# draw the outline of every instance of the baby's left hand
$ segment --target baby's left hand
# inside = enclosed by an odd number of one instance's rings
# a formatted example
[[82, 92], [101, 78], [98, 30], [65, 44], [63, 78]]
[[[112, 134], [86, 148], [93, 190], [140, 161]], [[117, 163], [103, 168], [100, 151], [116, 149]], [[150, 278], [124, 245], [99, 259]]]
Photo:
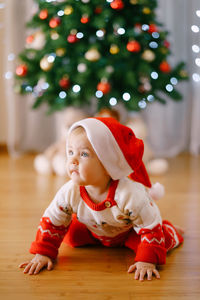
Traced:
[[152, 280], [152, 275], [154, 274], [157, 279], [160, 279], [160, 276], [158, 270], [157, 270], [155, 265], [150, 263], [142, 262], [136, 262], [136, 263], [130, 266], [128, 270], [129, 273], [133, 272], [135, 269], [135, 279], [138, 280], [143, 281], [145, 276], [146, 274], [147, 276], [147, 280]]

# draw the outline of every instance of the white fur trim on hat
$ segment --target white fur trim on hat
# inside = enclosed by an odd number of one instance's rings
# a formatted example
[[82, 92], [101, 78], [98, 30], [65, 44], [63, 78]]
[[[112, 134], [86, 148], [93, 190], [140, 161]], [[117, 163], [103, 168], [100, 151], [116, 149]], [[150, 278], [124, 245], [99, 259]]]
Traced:
[[83, 127], [85, 129], [88, 139], [92, 146], [99, 159], [103, 165], [106, 170], [113, 180], [119, 179], [129, 175], [133, 171], [127, 162], [121, 150], [112, 133], [106, 125], [101, 121], [97, 119], [93, 118], [88, 118], [77, 122], [73, 124], [69, 130], [68, 135], [72, 132], [72, 130], [79, 126]]

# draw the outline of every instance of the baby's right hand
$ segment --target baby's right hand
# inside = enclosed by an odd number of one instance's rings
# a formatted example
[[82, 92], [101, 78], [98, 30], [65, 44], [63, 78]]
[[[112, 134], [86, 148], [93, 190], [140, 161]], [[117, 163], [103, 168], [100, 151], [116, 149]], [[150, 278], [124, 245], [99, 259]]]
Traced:
[[52, 260], [48, 257], [43, 255], [37, 254], [36, 254], [34, 258], [30, 261], [29, 262], [25, 262], [19, 265], [20, 268], [24, 268], [24, 273], [28, 273], [30, 275], [37, 274], [41, 271], [43, 267], [47, 266], [47, 270], [52, 270], [53, 268], [53, 264]]

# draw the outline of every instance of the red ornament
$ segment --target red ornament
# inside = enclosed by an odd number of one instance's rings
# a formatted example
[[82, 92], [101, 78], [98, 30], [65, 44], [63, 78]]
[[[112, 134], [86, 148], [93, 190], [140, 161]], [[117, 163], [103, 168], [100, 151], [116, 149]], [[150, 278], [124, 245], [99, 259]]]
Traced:
[[97, 89], [97, 90], [101, 91], [104, 95], [105, 94], [109, 93], [111, 89], [111, 85], [107, 82], [100, 82], [99, 84], [98, 82]]
[[157, 27], [155, 24], [150, 24], [149, 27], [148, 32], [152, 34], [154, 32], [158, 32], [158, 28]]
[[167, 48], [169, 48], [170, 47], [170, 43], [166, 40], [164, 40], [163, 45]]
[[102, 11], [102, 7], [98, 6], [99, 7], [96, 7], [94, 12], [97, 14], [100, 14]]
[[124, 4], [122, 0], [113, 0], [110, 5], [111, 7], [112, 8], [116, 10], [120, 10], [124, 8]]
[[127, 47], [126, 47], [128, 51], [133, 52], [139, 52], [141, 50], [141, 46], [140, 46], [139, 42], [135, 41], [130, 41], [127, 43]]
[[77, 36], [75, 34], [71, 34], [67, 37], [67, 41], [70, 43], [76, 43], [78, 40]]
[[80, 20], [82, 24], [85, 24], [89, 22], [89, 17], [87, 15], [83, 15], [81, 18], [81, 20]]
[[26, 39], [26, 43], [29, 44], [31, 44], [34, 40], [34, 36], [33, 35], [29, 35]]
[[142, 26], [140, 23], [136, 23], [134, 27], [135, 28], [139, 30], [141, 30]]
[[70, 86], [70, 82], [68, 77], [66, 76], [65, 76], [61, 78], [59, 82], [60, 87], [64, 89], [68, 89]]
[[162, 72], [167, 73], [171, 71], [171, 68], [167, 61], [163, 61], [160, 65], [159, 67]]
[[49, 25], [51, 28], [55, 28], [58, 27], [61, 23], [61, 22], [60, 18], [56, 17], [54, 17], [49, 21]]
[[46, 9], [42, 9], [39, 14], [39, 18], [42, 20], [46, 19], [48, 16], [48, 10]]
[[26, 65], [24, 64], [20, 65], [16, 68], [16, 75], [21, 76], [19, 77], [24, 77], [27, 73], [28, 69]]

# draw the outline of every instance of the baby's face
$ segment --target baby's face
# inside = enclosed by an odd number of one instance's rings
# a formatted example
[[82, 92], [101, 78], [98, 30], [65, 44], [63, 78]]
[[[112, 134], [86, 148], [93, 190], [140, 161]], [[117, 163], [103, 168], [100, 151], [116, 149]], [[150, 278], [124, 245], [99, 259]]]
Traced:
[[81, 130], [81, 132], [72, 132], [68, 138], [67, 155], [67, 170], [70, 177], [74, 183], [85, 186], [89, 185], [93, 185], [100, 186], [105, 182], [105, 178], [108, 178], [108, 174], [98, 158], [91, 145], [84, 130]]

